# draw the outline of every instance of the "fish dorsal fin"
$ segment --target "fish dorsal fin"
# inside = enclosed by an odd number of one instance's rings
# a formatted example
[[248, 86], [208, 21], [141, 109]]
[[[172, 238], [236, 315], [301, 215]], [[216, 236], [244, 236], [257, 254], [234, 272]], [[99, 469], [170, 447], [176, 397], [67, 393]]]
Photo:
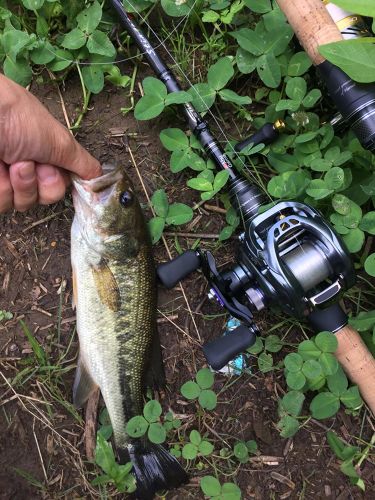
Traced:
[[92, 271], [95, 283], [101, 302], [104, 304], [110, 309], [115, 312], [119, 311], [121, 304], [121, 300], [120, 293], [117, 282], [110, 268], [105, 260], [101, 260], [99, 264], [94, 267], [92, 267]]
[[73, 403], [76, 408], [80, 408], [84, 406], [89, 397], [91, 393], [97, 386], [92, 379], [80, 355], [78, 362], [73, 387]]

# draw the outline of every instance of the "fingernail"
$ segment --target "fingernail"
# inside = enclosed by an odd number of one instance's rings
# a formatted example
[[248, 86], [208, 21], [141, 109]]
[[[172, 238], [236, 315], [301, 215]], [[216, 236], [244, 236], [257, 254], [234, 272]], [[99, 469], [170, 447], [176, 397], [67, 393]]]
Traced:
[[18, 171], [19, 175], [20, 178], [24, 181], [32, 181], [35, 177], [35, 167], [33, 163], [25, 163], [24, 165], [20, 166]]
[[43, 167], [41, 168], [37, 168], [37, 172], [38, 178], [40, 181], [49, 183], [51, 182], [55, 182], [57, 177], [57, 170], [54, 166], [43, 165]]

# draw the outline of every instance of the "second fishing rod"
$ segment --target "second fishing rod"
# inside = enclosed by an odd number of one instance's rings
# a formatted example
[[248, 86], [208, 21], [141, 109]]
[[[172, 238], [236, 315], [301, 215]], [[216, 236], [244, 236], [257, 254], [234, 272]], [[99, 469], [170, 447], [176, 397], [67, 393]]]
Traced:
[[[275, 308], [302, 321], [307, 320], [316, 332], [327, 330], [336, 336], [339, 346], [336, 356], [353, 382], [357, 383], [364, 399], [375, 413], [375, 362], [357, 332], [348, 325], [348, 317], [339, 303], [344, 292], [355, 284], [354, 267], [349, 253], [341, 238], [317, 210], [306, 204], [294, 201], [280, 201], [271, 206], [264, 207], [266, 200], [261, 190], [235, 171], [231, 162], [211, 133], [208, 125], [190, 103], [182, 104], [184, 113], [190, 128], [218, 169], [226, 170], [229, 175], [229, 192], [232, 204], [241, 220], [243, 229], [233, 267], [218, 271], [212, 253], [200, 249], [186, 251], [171, 261], [159, 266], [157, 272], [160, 282], [169, 289], [192, 272], [201, 269], [209, 284], [211, 296], [233, 316], [241, 321], [241, 325], [228, 336], [220, 336], [215, 340], [204, 345], [203, 350], [208, 363], [213, 369], [219, 369], [254, 343], [259, 332], [252, 313], [266, 308]], [[119, 16], [122, 24], [169, 92], [177, 92], [182, 90], [175, 77], [156, 52], [149, 41], [126, 12], [119, 0], [110, 0]]]

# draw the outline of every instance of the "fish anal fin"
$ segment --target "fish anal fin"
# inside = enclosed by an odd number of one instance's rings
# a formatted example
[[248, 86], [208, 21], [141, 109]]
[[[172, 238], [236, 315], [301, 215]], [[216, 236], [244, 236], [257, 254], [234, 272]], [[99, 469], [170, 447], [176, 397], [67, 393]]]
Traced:
[[76, 371], [75, 378], [73, 386], [73, 403], [76, 408], [82, 408], [85, 404], [89, 397], [91, 393], [97, 386], [92, 379], [85, 366], [80, 356], [78, 362]]
[[99, 264], [92, 268], [92, 272], [97, 290], [101, 301], [104, 304], [111, 310], [115, 312], [119, 311], [121, 304], [121, 300], [119, 288], [116, 279], [108, 265], [103, 259]]
[[147, 365], [145, 374], [144, 379], [144, 383], [145, 387], [149, 387], [156, 390], [162, 389], [165, 386], [166, 382], [162, 353], [159, 336], [157, 329], [155, 327], [155, 331], [152, 337], [152, 344], [150, 350], [149, 362]]

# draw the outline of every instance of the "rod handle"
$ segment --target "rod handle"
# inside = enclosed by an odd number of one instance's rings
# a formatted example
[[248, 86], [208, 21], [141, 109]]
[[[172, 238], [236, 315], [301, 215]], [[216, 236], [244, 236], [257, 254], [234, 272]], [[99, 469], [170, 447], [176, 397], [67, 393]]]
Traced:
[[346, 325], [335, 333], [338, 343], [338, 347], [335, 353], [336, 357], [342, 366], [349, 378], [353, 383], [357, 384], [362, 397], [375, 416], [375, 360], [357, 331], [350, 326]]
[[316, 66], [326, 60], [318, 53], [318, 46], [337, 41], [343, 40], [342, 34], [337, 27], [326, 8], [322, 0], [276, 0], [293, 29], [297, 37], [312, 61]]
[[197, 251], [189, 250], [171, 260], [158, 266], [156, 271], [158, 279], [165, 287], [169, 289], [173, 288], [176, 284], [201, 266], [201, 260]]

